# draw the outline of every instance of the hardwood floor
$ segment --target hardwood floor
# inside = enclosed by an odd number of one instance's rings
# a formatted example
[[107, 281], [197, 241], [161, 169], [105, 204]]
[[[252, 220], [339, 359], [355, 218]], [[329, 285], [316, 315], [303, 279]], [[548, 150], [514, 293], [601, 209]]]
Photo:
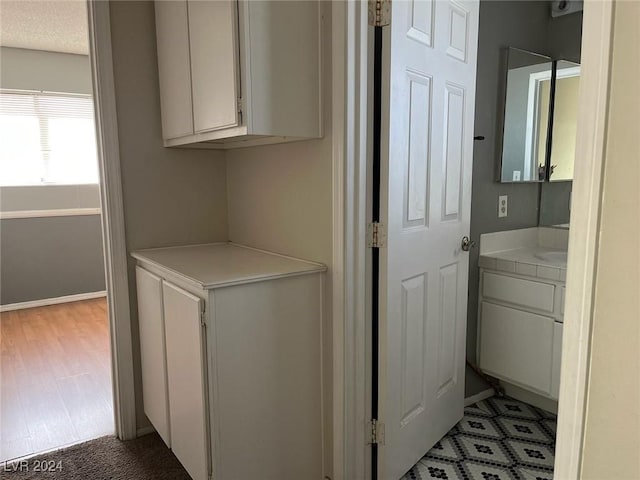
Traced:
[[114, 429], [109, 337], [106, 299], [97, 299], [0, 313], [0, 461], [11, 459], [112, 433]]

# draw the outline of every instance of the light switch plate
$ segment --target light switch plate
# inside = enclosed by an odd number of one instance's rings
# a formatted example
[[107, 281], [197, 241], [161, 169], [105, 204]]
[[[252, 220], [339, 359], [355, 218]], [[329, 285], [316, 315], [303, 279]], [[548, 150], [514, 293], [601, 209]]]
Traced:
[[508, 213], [508, 196], [506, 195], [501, 195], [500, 197], [499, 195], [498, 208], [498, 218], [507, 217]]

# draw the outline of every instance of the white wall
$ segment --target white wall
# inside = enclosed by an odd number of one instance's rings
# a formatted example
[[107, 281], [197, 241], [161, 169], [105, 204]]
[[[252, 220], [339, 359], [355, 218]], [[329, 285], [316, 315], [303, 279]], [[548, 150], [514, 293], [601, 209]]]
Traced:
[[617, 1], [615, 5], [612, 67], [607, 145], [604, 169], [603, 198], [600, 222], [600, 242], [598, 251], [594, 313], [592, 333], [582, 473], [581, 478], [600, 480], [640, 479], [640, 241], [640, 198], [638, 186], [640, 182], [640, 143], [639, 139], [640, 99], [638, 92], [638, 79], [640, 75], [640, 2]]
[[[324, 88], [324, 139], [226, 151], [229, 236], [231, 241], [267, 250], [323, 263], [331, 267], [332, 258], [332, 167], [331, 106], [331, 24], [330, 2], [324, 2], [323, 82]], [[331, 450], [332, 349], [331, 313], [331, 268], [325, 283], [324, 329], [323, 327], [325, 446], [325, 463], [328, 474], [332, 463]]]

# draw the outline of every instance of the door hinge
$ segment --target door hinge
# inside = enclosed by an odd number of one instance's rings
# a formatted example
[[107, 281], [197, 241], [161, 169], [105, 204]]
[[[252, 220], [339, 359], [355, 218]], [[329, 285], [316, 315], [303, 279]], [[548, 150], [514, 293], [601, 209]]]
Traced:
[[368, 22], [370, 26], [378, 27], [387, 26], [390, 24], [391, 16], [391, 0], [368, 0]]
[[374, 419], [369, 422], [369, 436], [367, 444], [370, 445], [384, 445], [384, 424], [375, 419]]
[[387, 237], [385, 225], [382, 223], [376, 222], [367, 224], [367, 246], [371, 248], [380, 248], [386, 246], [386, 241]]
[[203, 301], [203, 304], [200, 315], [200, 319], [201, 325], [202, 327], [206, 327], [206, 305]]
[[237, 111], [240, 118], [240, 123], [241, 123], [243, 112], [243, 99], [242, 97], [238, 97], [237, 100]]

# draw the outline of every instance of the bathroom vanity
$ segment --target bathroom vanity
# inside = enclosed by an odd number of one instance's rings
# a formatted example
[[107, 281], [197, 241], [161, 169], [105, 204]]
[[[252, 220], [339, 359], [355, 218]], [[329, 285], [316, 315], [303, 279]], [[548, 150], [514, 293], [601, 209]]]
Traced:
[[132, 253], [137, 262], [136, 271], [144, 410], [159, 434], [194, 480], [257, 478], [268, 480], [287, 478], [322, 478], [321, 309], [324, 265], [286, 257], [234, 244], [220, 243], [143, 250]]
[[478, 350], [478, 364], [484, 372], [501, 380], [507, 387], [507, 394], [517, 397], [527, 393], [534, 394], [521, 399], [548, 409], [553, 407], [558, 398], [559, 390], [565, 291], [568, 230], [552, 228], [539, 227], [512, 231], [487, 234], [481, 236], [479, 264], [480, 268]]

